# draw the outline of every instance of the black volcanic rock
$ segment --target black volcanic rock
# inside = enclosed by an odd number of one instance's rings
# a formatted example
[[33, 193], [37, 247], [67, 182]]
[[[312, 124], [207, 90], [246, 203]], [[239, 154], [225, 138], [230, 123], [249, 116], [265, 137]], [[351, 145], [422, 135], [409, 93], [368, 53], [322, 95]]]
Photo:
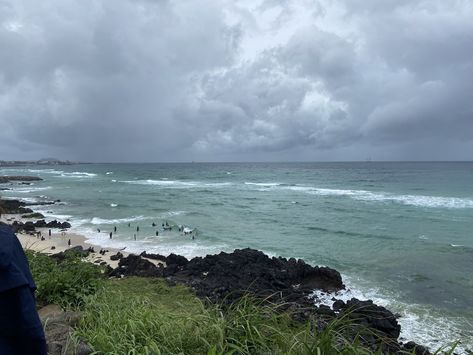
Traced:
[[12, 225], [12, 228], [15, 233], [19, 231], [19, 230], [23, 230], [27, 232], [31, 232], [35, 231], [35, 228], [47, 228], [66, 229], [71, 227], [71, 224], [68, 222], [60, 222], [56, 220], [51, 221], [46, 223], [46, 221], [44, 220], [39, 220], [35, 222], [29, 221], [28, 221], [24, 223], [22, 222], [14, 221]]
[[38, 177], [34, 176], [0, 176], [0, 183], [7, 183], [13, 181], [41, 181], [42, 179]]
[[355, 298], [353, 298], [345, 303], [341, 301], [337, 301], [336, 309], [341, 312], [341, 315], [346, 319], [355, 323], [377, 331], [383, 336], [393, 339], [397, 339], [399, 337], [401, 328], [394, 314], [385, 308], [374, 304], [372, 300], [362, 301]]
[[31, 213], [34, 211], [30, 209], [25, 207], [26, 203], [21, 201], [15, 200], [0, 200], [0, 209], [1, 213], [12, 214], [24, 214]]
[[209, 255], [204, 258], [196, 257], [186, 263], [183, 259], [169, 256], [166, 260], [167, 267], [163, 271], [169, 282], [185, 284], [195, 289], [198, 296], [206, 297], [215, 302], [231, 302], [248, 292], [258, 296], [267, 297], [275, 297], [288, 301], [309, 304], [306, 296], [315, 289], [330, 291], [340, 290], [344, 288], [340, 274], [335, 270], [324, 267], [313, 267], [300, 260], [280, 258], [270, 258], [262, 252], [251, 249], [236, 250], [232, 253], [221, 253], [217, 255]]
[[50, 257], [55, 259], [59, 263], [63, 261], [67, 256], [72, 255], [78, 255], [81, 257], [86, 257], [90, 254], [90, 250], [89, 249], [85, 249], [81, 246], [75, 246], [65, 250], [67, 251], [57, 253], [50, 256]]
[[164, 255], [148, 253], [145, 251], [144, 251], [139, 255], [145, 258], [156, 260], [164, 262], [166, 262], [167, 257], [163, 256]]
[[117, 254], [113, 255], [110, 256], [110, 260], [114, 261], [119, 260], [122, 258], [123, 258], [123, 254], [121, 252], [117, 252]]
[[110, 272], [109, 276], [121, 277], [122, 276], [130, 276], [153, 277], [162, 277], [162, 269], [155, 266], [152, 262], [148, 261], [137, 255], [130, 254], [126, 257], [121, 258], [119, 262], [118, 267]]

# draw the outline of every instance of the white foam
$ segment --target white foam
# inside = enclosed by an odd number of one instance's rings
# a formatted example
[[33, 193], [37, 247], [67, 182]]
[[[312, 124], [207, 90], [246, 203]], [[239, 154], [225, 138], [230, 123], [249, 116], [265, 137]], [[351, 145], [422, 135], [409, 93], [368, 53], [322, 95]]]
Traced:
[[159, 218], [164, 218], [176, 216], [182, 215], [188, 213], [185, 211], [170, 211], [160, 214]]
[[100, 233], [90, 228], [79, 226], [72, 231], [84, 236], [87, 242], [105, 248], [125, 249], [128, 252], [138, 254], [144, 251], [151, 253], [156, 253], [167, 256], [172, 253], [176, 253], [190, 259], [197, 256], [202, 256], [219, 253], [223, 250], [228, 251], [232, 250], [225, 245], [207, 245], [204, 241], [196, 239], [194, 240], [180, 236], [173, 235], [167, 236], [149, 236], [139, 235], [136, 242], [131, 235], [126, 237], [119, 234], [110, 239], [107, 233]]
[[118, 181], [114, 179], [112, 179], [111, 182], [115, 182], [114, 183]]
[[282, 185], [278, 182], [266, 182], [260, 183], [248, 182], [243, 183], [246, 185], [255, 186], [270, 187], [279, 186]]
[[157, 186], [165, 188], [199, 188], [222, 187], [232, 185], [228, 182], [218, 183], [206, 183], [195, 181], [190, 181], [170, 180], [166, 179], [158, 180], [149, 179], [147, 180], [132, 180], [120, 181], [120, 182], [137, 185], [144, 185]]
[[145, 220], [151, 219], [149, 217], [141, 216], [134, 216], [132, 217], [117, 219], [104, 219], [97, 217], [92, 218], [91, 222], [90, 223], [95, 225], [110, 224], [114, 224], [127, 223]]
[[27, 187], [14, 187], [10, 190], [9, 191], [20, 193], [33, 193], [39, 191], [43, 191], [48, 190], [52, 188], [51, 186], [41, 187], [33, 187], [29, 186]]
[[[460, 326], [461, 321], [456, 318], [443, 316], [434, 309], [430, 309], [426, 306], [417, 304], [408, 304], [399, 300], [400, 296], [393, 294], [388, 294], [386, 290], [370, 286], [359, 286], [364, 283], [359, 280], [355, 281], [349, 277], [343, 274], [343, 279], [347, 289], [333, 293], [327, 293], [320, 291], [315, 291], [312, 296], [316, 304], [324, 304], [332, 307], [334, 302], [332, 298], [340, 299], [346, 302], [352, 298], [363, 300], [371, 299], [375, 304], [385, 307], [394, 313], [399, 314], [398, 321], [401, 326], [401, 331], [400, 340], [405, 341], [414, 341], [419, 344], [424, 345], [435, 351], [442, 346], [450, 344], [457, 340], [461, 334], [465, 335], [465, 330]], [[473, 334], [462, 337], [465, 342], [462, 346], [456, 348], [456, 352], [460, 353], [466, 348], [473, 346]], [[473, 329], [471, 325], [469, 329]]]
[[277, 183], [272, 182], [266, 183], [255, 183], [245, 182], [245, 185], [263, 187], [258, 191], [265, 191], [275, 189], [287, 190], [323, 196], [346, 196], [356, 200], [367, 201], [393, 202], [420, 207], [435, 208], [473, 208], [473, 198], [467, 198], [451, 197], [437, 196], [413, 195], [398, 195], [386, 192], [375, 192], [364, 190], [341, 189], [319, 188], [311, 186], [296, 185], [294, 186], [287, 186]]
[[112, 172], [106, 172], [106, 175], [110, 175], [114, 173]]
[[119, 205], [115, 203], [111, 203], [110, 206], [112, 207], [116, 207]]
[[91, 178], [96, 176], [98, 175], [94, 173], [80, 172], [63, 172], [59, 175], [62, 177], [73, 178]]
[[[60, 174], [64, 172], [60, 170], [50, 169], [26, 169], [27, 172], [33, 173], [37, 173], [54, 174]], [[23, 171], [25, 171], [24, 169]]]

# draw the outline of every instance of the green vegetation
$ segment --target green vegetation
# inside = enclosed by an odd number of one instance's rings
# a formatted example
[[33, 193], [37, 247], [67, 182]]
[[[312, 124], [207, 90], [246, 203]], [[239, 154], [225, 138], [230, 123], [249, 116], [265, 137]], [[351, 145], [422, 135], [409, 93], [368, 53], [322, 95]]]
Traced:
[[277, 312], [274, 307], [265, 305], [246, 296], [223, 312], [218, 306], [205, 306], [193, 295], [183, 287], [169, 287], [163, 280], [136, 278], [108, 281], [100, 291], [89, 299], [83, 320], [79, 326], [76, 335], [86, 339], [97, 350], [97, 354], [290, 354], [370, 354], [358, 345], [344, 340], [340, 333], [345, 325], [341, 322], [334, 322], [320, 332], [314, 331], [310, 324], [301, 324], [293, 322], [288, 314]]
[[40, 303], [55, 303], [67, 308], [83, 311], [83, 316], [73, 335], [77, 339], [82, 338], [92, 346], [96, 354], [205, 354], [209, 355], [228, 354], [347, 354], [362, 355], [381, 354], [380, 350], [373, 352], [362, 347], [359, 342], [361, 334], [347, 341], [346, 334], [353, 333], [353, 326], [342, 318], [323, 325], [309, 322], [304, 324], [293, 321], [288, 313], [278, 312], [276, 305], [269, 305], [248, 296], [224, 309], [216, 305], [205, 305], [184, 286], [169, 286], [164, 280], [158, 279], [133, 277], [121, 279], [104, 279], [101, 267], [81, 261], [77, 255], [69, 255], [60, 264], [45, 255], [27, 251], [30, 265], [38, 287], [37, 297]]
[[83, 306], [88, 296], [93, 295], [102, 283], [102, 273], [103, 269], [96, 265], [81, 260], [79, 256], [74, 254], [70, 254], [65, 257], [65, 260], [58, 264], [55, 259], [49, 257], [43, 254], [27, 250], [26, 252], [32, 273], [37, 286], [37, 290], [36, 295], [38, 304], [42, 305], [52, 303], [57, 304], [65, 309], [77, 308]]

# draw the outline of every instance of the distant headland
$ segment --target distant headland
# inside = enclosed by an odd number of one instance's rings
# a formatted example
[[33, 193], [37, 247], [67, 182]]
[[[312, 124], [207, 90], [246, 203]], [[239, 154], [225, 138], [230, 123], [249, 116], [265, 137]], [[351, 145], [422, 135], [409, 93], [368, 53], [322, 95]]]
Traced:
[[54, 158], [41, 158], [43, 159], [35, 160], [24, 160], [26, 161], [20, 160], [0, 160], [0, 167], [11, 166], [37, 165], [65, 165], [82, 164], [86, 164], [82, 162], [75, 162], [67, 160], [61, 160]]

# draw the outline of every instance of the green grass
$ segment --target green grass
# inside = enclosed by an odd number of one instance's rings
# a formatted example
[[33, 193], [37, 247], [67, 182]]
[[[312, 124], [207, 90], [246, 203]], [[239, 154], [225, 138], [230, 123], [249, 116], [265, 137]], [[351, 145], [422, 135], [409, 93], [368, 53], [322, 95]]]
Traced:
[[30, 267], [37, 287], [36, 296], [37, 302], [41, 305], [53, 303], [59, 305], [65, 309], [73, 309], [80, 308], [84, 303], [87, 297], [95, 293], [102, 282], [102, 276], [103, 268], [88, 262], [82, 261], [80, 257], [76, 255], [69, 255], [63, 262], [59, 264], [53, 259], [43, 254], [34, 252], [30, 250], [26, 250], [26, 254], [28, 258]]
[[184, 287], [178, 286], [170, 287], [161, 279], [127, 278], [120, 280], [110, 280], [94, 295], [88, 298], [83, 319], [76, 330], [76, 337], [85, 338], [94, 348], [97, 354], [286, 354], [373, 354], [360, 346], [358, 341], [347, 341], [343, 335], [350, 324], [342, 319], [332, 322], [318, 332], [317, 325], [295, 323], [287, 313], [278, 313], [274, 306], [267, 305], [249, 297], [244, 297], [223, 311], [216, 305], [205, 305]]

